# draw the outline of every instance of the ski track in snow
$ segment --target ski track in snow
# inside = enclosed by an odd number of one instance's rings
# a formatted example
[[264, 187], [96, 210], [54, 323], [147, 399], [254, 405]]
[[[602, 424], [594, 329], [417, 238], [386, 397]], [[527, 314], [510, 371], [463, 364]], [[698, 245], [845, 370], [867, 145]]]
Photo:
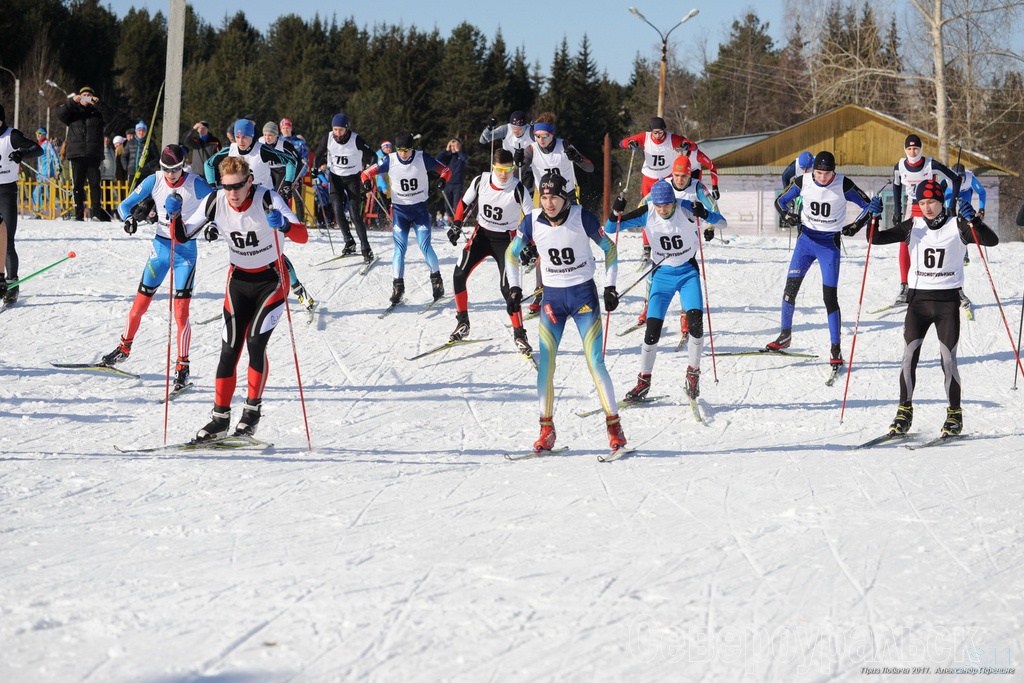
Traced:
[[[392, 284], [387, 256], [364, 277], [355, 265], [308, 266], [331, 257], [326, 235], [313, 231], [310, 244], [285, 246], [319, 305], [314, 324], [290, 301], [314, 448], [308, 452], [288, 329], [278, 329], [270, 344], [271, 368], [259, 436], [276, 445], [269, 450], [120, 455], [112, 447], [161, 443], [168, 312], [165, 289], [156, 294], [124, 367], [140, 380], [51, 368], [49, 362], [92, 362], [117, 344], [151, 241], [102, 224], [22, 220], [17, 234], [23, 276], [75, 249], [79, 256], [25, 284], [23, 300], [0, 318], [0, 488], [0, 680], [22, 683], [330, 683], [345, 681], [860, 681], [862, 666], [954, 666], [982, 656], [988, 665], [1015, 665], [1024, 649], [1024, 496], [1019, 413], [1011, 347], [980, 260], [968, 267], [966, 290], [976, 304], [977, 320], [963, 323], [959, 357], [969, 440], [911, 452], [898, 444], [848, 451], [885, 430], [897, 404], [902, 314], [868, 315], [896, 295], [896, 248], [873, 248], [844, 420], [838, 421], [847, 377], [826, 388], [828, 341], [818, 270], [812, 267], [797, 299], [793, 348], [820, 358], [719, 357], [716, 377], [705, 345], [698, 425], [683, 394], [686, 355], [676, 353], [678, 302], [672, 302], [651, 388], [672, 398], [622, 413], [624, 431], [636, 453], [615, 463], [595, 462], [608, 446], [603, 420], [573, 415], [597, 404], [575, 325], [567, 324], [555, 370], [555, 422], [562, 453], [512, 464], [502, 455], [527, 451], [537, 434], [536, 371], [515, 352], [493, 266], [479, 267], [468, 281], [472, 335], [493, 342], [446, 350], [411, 363], [404, 359], [445, 341], [454, 323], [453, 305], [419, 315], [431, 289], [419, 250], [406, 254], [407, 304], [380, 321]], [[758, 349], [777, 335], [780, 303], [790, 251], [786, 238], [748, 238], [704, 247], [717, 351]], [[220, 325], [194, 326], [191, 358], [196, 388], [169, 405], [169, 441], [187, 440], [209, 417]], [[912, 442], [936, 435], [946, 411], [934, 331], [921, 350]], [[643, 306], [639, 287], [612, 316], [607, 363], [620, 399], [636, 379], [642, 335], [614, 336]], [[221, 308], [227, 257], [223, 243], [201, 243], [192, 320], [209, 318]], [[1009, 242], [990, 249], [990, 264], [1011, 328], [1016, 328], [1024, 245]], [[840, 280], [844, 355], [850, 352], [866, 244], [848, 238]], [[439, 231], [433, 237], [447, 289], [457, 254]], [[628, 273], [640, 254], [640, 235], [625, 233], [619, 247]], [[390, 256], [390, 233], [371, 231], [374, 252]], [[246, 385], [243, 352], [234, 418]], [[962, 677], [934, 675], [899, 680], [957, 681]], [[532, 344], [540, 348], [535, 320], [526, 322]]]

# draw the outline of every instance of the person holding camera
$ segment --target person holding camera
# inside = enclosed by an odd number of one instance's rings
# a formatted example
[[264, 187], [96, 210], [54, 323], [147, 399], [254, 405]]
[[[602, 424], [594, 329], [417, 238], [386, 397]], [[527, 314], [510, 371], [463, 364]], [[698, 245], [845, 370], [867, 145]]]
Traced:
[[100, 167], [104, 159], [103, 137], [105, 127], [111, 123], [114, 114], [96, 94], [91, 87], [85, 86], [77, 93], [69, 94], [67, 100], [56, 108], [58, 119], [68, 127], [66, 146], [66, 157], [70, 162], [73, 180], [73, 195], [76, 207], [74, 220], [83, 221], [85, 217], [85, 186], [88, 181], [92, 217], [102, 221], [110, 221], [109, 214], [102, 208], [100, 184]]
[[445, 212], [450, 220], [454, 219], [454, 208], [462, 198], [465, 171], [468, 160], [468, 155], [463, 149], [461, 140], [456, 137], [449, 140], [445, 151], [439, 154], [435, 158], [451, 170], [451, 177], [443, 192], [445, 200]]
[[182, 145], [188, 152], [188, 164], [194, 173], [203, 173], [206, 161], [221, 149], [221, 141], [210, 131], [208, 121], [197, 121], [182, 140]]

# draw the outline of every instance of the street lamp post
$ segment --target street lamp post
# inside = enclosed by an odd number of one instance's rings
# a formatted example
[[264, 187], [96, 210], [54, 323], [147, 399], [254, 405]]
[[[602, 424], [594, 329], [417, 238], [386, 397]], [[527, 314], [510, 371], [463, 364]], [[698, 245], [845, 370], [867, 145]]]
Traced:
[[20, 99], [20, 81], [14, 73], [13, 71], [4, 67], [0, 66], [0, 70], [10, 73], [14, 80], [15, 89], [14, 122], [13, 128], [18, 129], [19, 127]]
[[637, 8], [631, 6], [628, 8], [630, 12], [653, 28], [659, 35], [662, 41], [657, 116], [662, 117], [664, 106], [664, 94], [667, 66], [667, 47], [669, 35], [677, 28], [698, 14], [699, 10], [696, 8], [692, 9], [687, 15], [665, 33], [664, 33], [645, 18]]

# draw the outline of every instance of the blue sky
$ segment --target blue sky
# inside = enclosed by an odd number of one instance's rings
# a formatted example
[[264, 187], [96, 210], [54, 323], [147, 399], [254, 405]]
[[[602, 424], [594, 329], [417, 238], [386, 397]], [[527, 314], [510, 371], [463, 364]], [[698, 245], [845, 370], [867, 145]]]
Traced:
[[[340, 22], [351, 15], [360, 26], [370, 27], [378, 23], [414, 25], [421, 29], [437, 28], [443, 35], [448, 35], [453, 27], [464, 21], [472, 23], [491, 40], [500, 26], [509, 51], [523, 45], [531, 63], [538, 60], [543, 68], [549, 65], [555, 49], [565, 36], [573, 53], [585, 34], [590, 38], [596, 63], [614, 80], [624, 84], [629, 78], [634, 57], [638, 52], [650, 58], [660, 57], [660, 39], [654, 29], [629, 13], [628, 6], [633, 3], [659, 30], [668, 30], [694, 7], [701, 9], [699, 14], [671, 34], [670, 41], [680, 55], [688, 42], [698, 47], [704, 40], [713, 49], [727, 36], [731, 22], [756, 5], [746, 0], [718, 0], [711, 4], [689, 0], [680, 3], [646, 0], [595, 0], [591, 2], [559, 2], [538, 5], [520, 2], [488, 2], [484, 0], [446, 0], [422, 2], [384, 0], [356, 3], [341, 3], [324, 0], [304, 0], [294, 3], [251, 0], [244, 3], [246, 18], [263, 32], [280, 15], [294, 12], [307, 19], [318, 13], [326, 19], [336, 15]], [[215, 26], [238, 10], [240, 3], [221, 0], [206, 0], [192, 5], [207, 22]], [[783, 2], [764, 3], [756, 10], [759, 17], [770, 24], [770, 33], [779, 45], [784, 41]], [[122, 16], [132, 7], [168, 13], [168, 0], [115, 0], [107, 3], [117, 15]], [[699, 60], [699, 49], [691, 53]]]

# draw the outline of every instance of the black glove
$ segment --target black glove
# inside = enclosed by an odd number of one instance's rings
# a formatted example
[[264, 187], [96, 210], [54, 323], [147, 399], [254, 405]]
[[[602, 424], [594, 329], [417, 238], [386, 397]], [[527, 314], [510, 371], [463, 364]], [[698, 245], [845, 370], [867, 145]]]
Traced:
[[984, 220], [985, 214], [985, 210], [986, 209], [982, 208], [977, 210], [977, 214], [976, 215], [978, 220]]
[[281, 186], [278, 193], [283, 199], [287, 201], [291, 198], [293, 193], [293, 189], [291, 185], [286, 183]]
[[138, 226], [137, 221], [134, 216], [129, 216], [124, 222], [123, 228], [125, 232], [129, 235], [134, 235], [137, 231]]
[[700, 201], [696, 201], [692, 203], [692, 208], [691, 210], [694, 216], [699, 219], [705, 219], [710, 215], [707, 209]]
[[640, 148], [638, 141], [634, 140], [630, 140], [628, 144], [628, 148], [632, 150], [636, 150]]
[[362, 182], [362, 188], [364, 192], [371, 192], [373, 189], [373, 181], [368, 178]]
[[489, 120], [488, 130], [493, 130], [497, 125], [497, 118], [492, 116]]
[[715, 229], [712, 227], [708, 227], [704, 229], [703, 233], [705, 241], [710, 242], [715, 238]]
[[515, 150], [513, 155], [514, 163], [517, 167], [523, 166], [525, 158], [525, 153], [522, 147]]
[[626, 200], [623, 194], [620, 194], [614, 201], [612, 205], [612, 214], [616, 216], [620, 215], [625, 211], [626, 205]]
[[535, 243], [531, 242], [524, 247], [520, 254], [520, 260], [523, 266], [528, 266], [534, 262], [539, 256], [537, 248]]
[[720, 193], [719, 188], [717, 185], [712, 185], [712, 187], [711, 194], [713, 199], [717, 201], [720, 197]]
[[892, 215], [892, 226], [899, 224], [902, 220], [901, 213], [893, 211], [895, 212]]
[[510, 287], [510, 289], [506, 307], [508, 315], [512, 315], [521, 311], [521, 305], [523, 297], [523, 293], [521, 288], [517, 286]]
[[447, 182], [443, 177], [438, 177], [435, 184], [438, 190], [443, 192], [446, 186]]
[[204, 232], [204, 236], [207, 241], [210, 242], [217, 240], [219, 236], [219, 231], [216, 225], [212, 223], [205, 228]]
[[855, 224], [844, 226], [841, 230], [841, 232], [844, 236], [851, 237], [855, 235], [860, 231], [862, 226]]
[[604, 288], [604, 299], [605, 307], [608, 312], [614, 311], [617, 307], [619, 302], [619, 298], [617, 290], [614, 286], [609, 286]]
[[792, 212], [787, 212], [783, 218], [783, 223], [788, 226], [795, 227], [800, 224], [800, 214]]
[[22, 151], [16, 149], [11, 152], [8, 159], [16, 164], [20, 164], [24, 156]]
[[582, 162], [584, 158], [582, 154], [574, 147], [570, 145], [566, 150], [566, 155], [569, 160], [576, 163]]
[[459, 220], [455, 220], [447, 232], [447, 236], [450, 242], [453, 246], [457, 246], [458, 242], [462, 235], [462, 227], [463, 223]]

